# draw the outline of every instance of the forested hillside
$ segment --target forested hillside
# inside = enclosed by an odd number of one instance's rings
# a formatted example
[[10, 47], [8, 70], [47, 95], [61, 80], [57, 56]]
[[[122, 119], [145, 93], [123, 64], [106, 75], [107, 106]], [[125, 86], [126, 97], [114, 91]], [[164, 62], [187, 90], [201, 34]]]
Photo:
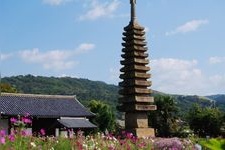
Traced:
[[103, 82], [97, 81], [91, 81], [87, 79], [82, 79], [67, 77], [51, 77], [35, 76], [29, 75], [23, 76], [22, 75], [18, 76], [8, 77], [2, 78], [2, 83], [6, 83], [10, 84], [13, 88], [17, 89], [18, 94], [19, 93], [25, 93], [40, 94], [61, 95], [76, 95], [77, 99], [83, 103], [83, 104], [87, 104], [88, 101], [93, 100], [98, 100], [105, 101], [110, 104], [115, 104], [118, 96], [117, 92], [118, 88], [118, 87], [114, 85], [110, 85]]
[[175, 99], [179, 108], [180, 108], [180, 114], [181, 116], [186, 115], [188, 110], [193, 106], [193, 104], [197, 103], [198, 104], [201, 106], [206, 107], [213, 107], [214, 101], [214, 100], [204, 97], [195, 95], [185, 95], [187, 96], [181, 95], [173, 95], [173, 96]]
[[216, 101], [215, 105], [218, 106], [225, 112], [225, 95], [217, 94], [219, 95], [215, 95], [207, 96], [207, 97]]
[[[63, 95], [76, 95], [78, 100], [85, 105], [91, 100], [98, 100], [103, 101], [107, 103], [112, 106], [115, 111], [117, 103], [118, 95], [118, 86], [106, 84], [106, 83], [98, 81], [93, 81], [86, 79], [75, 78], [67, 77], [50, 77], [36, 76], [28, 75], [24, 76], [20, 75], [21, 76], [6, 77], [2, 79], [2, 83], [6, 83], [9, 84], [20, 93], [44, 94]], [[225, 108], [225, 95], [217, 95], [205, 97], [196, 96], [170, 95], [174, 97], [182, 115], [186, 113], [186, 112], [194, 103], [198, 103], [202, 106], [209, 106], [214, 107], [215, 103], [219, 107], [224, 110]], [[153, 95], [168, 95], [170, 94], [165, 94], [157, 91], [153, 91]]]

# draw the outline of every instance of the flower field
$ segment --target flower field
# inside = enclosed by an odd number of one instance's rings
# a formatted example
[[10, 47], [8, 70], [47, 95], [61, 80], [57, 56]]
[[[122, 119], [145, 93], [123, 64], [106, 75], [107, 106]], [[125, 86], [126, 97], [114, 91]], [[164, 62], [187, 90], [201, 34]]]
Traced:
[[[196, 138], [192, 138], [192, 140], [188, 138], [154, 138], [150, 137], [146, 138], [139, 138], [135, 137], [132, 133], [123, 132], [119, 135], [108, 134], [98, 133], [91, 135], [84, 136], [83, 132], [79, 131], [76, 133], [72, 133], [71, 130], [67, 130], [70, 132], [69, 137], [51, 137], [45, 136], [45, 131], [46, 130], [42, 129], [34, 136], [26, 130], [26, 125], [32, 124], [32, 120], [27, 116], [23, 117], [15, 118], [10, 119], [11, 123], [17, 128], [7, 135], [5, 130], [3, 129], [0, 130], [0, 150], [29, 150], [66, 150], [196, 150]], [[204, 148], [222, 150], [225, 148], [225, 140], [221, 139], [202, 139], [198, 141]]]
[[141, 150], [148, 150], [155, 149], [153, 150], [171, 149], [176, 150], [189, 149], [193, 149], [193, 143], [189, 140], [185, 139], [171, 138], [167, 139], [159, 138], [137, 138], [130, 133], [123, 133], [123, 137], [116, 137], [110, 134], [106, 135], [99, 133], [92, 135], [84, 136], [82, 131], [77, 132], [76, 135], [69, 137], [49, 137], [41, 136], [41, 131], [39, 137], [34, 137], [31, 135], [27, 135], [23, 130], [19, 133], [11, 133], [10, 135], [6, 135], [4, 130], [1, 130], [0, 135], [0, 149], [25, 150], [29, 149], [34, 150], [38, 149], [55, 150], [65, 149], [72, 150], [136, 150], [134, 149]]

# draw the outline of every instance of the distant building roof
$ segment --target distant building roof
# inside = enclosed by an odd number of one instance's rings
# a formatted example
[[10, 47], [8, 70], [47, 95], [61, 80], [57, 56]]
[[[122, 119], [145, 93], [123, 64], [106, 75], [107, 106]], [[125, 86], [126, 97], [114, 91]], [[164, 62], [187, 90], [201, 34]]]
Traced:
[[58, 122], [64, 126], [68, 128], [94, 128], [98, 127], [87, 120], [88, 119], [82, 118], [62, 118], [57, 120], [59, 121]]
[[0, 109], [1, 115], [24, 115], [28, 113], [32, 116], [43, 117], [57, 118], [62, 117], [90, 117], [95, 115], [92, 113], [87, 109], [77, 100], [75, 96], [50, 95], [25, 94], [2, 93], [0, 97]]

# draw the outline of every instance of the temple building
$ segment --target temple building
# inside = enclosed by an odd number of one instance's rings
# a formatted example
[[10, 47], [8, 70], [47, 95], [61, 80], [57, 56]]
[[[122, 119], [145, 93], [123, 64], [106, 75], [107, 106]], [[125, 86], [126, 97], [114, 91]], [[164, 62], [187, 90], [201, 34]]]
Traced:
[[151, 91], [148, 87], [152, 86], [150, 80], [149, 82], [150, 74], [147, 72], [150, 70], [147, 50], [147, 44], [145, 40], [145, 33], [144, 28], [137, 22], [135, 8], [136, 0], [130, 0], [131, 8], [131, 19], [129, 25], [124, 28], [123, 36], [123, 41], [122, 45], [123, 47], [121, 56], [123, 60], [121, 62], [122, 67], [120, 71], [121, 71], [120, 79], [123, 81], [119, 83], [120, 88], [119, 95], [120, 93], [118, 110], [125, 113], [125, 129], [139, 137], [145, 137], [154, 136], [154, 129], [148, 127], [148, 117], [147, 113], [151, 110], [155, 110], [157, 106], [150, 104], [154, 102], [154, 100], [151, 96]]
[[46, 135], [54, 136], [67, 135], [67, 131], [73, 129], [74, 131], [79, 130], [85, 131], [93, 129], [97, 127], [89, 121], [89, 118], [96, 116], [86, 108], [77, 100], [75, 96], [51, 95], [26, 94], [2, 93], [0, 97], [0, 127], [7, 130], [7, 134], [11, 131], [14, 126], [12, 123], [11, 119], [25, 116], [28, 114], [32, 121], [32, 124], [28, 128], [29, 132], [34, 134], [38, 134], [41, 129], [45, 129]]

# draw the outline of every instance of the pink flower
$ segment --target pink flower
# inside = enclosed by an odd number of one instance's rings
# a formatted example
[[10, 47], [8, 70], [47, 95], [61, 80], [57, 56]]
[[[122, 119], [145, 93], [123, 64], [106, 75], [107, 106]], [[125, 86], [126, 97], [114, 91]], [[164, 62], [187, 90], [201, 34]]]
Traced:
[[14, 142], [15, 140], [15, 135], [14, 134], [10, 134], [8, 137], [11, 142]]
[[21, 135], [24, 136], [28, 136], [32, 135], [31, 131], [25, 129], [21, 131]]
[[68, 129], [69, 135], [69, 137], [72, 138], [74, 137], [74, 133], [73, 129], [69, 130]]
[[24, 117], [22, 118], [22, 122], [24, 122], [26, 124], [31, 124], [32, 122], [32, 120], [28, 118]]
[[13, 124], [17, 122], [17, 119], [13, 117], [11, 119], [10, 117], [10, 122]]
[[12, 130], [11, 133], [11, 135], [13, 135], [17, 134], [17, 130]]
[[131, 133], [127, 133], [126, 136], [129, 140], [130, 139], [133, 137], [133, 134]]
[[46, 134], [44, 129], [41, 129], [40, 132], [41, 135], [44, 136]]
[[5, 144], [6, 140], [5, 142], [5, 137], [0, 137], [0, 142], [1, 144]]
[[0, 136], [3, 137], [7, 134], [6, 133], [5, 130], [0, 130]]
[[27, 134], [26, 130], [22, 130], [21, 133], [22, 136], [26, 136]]

